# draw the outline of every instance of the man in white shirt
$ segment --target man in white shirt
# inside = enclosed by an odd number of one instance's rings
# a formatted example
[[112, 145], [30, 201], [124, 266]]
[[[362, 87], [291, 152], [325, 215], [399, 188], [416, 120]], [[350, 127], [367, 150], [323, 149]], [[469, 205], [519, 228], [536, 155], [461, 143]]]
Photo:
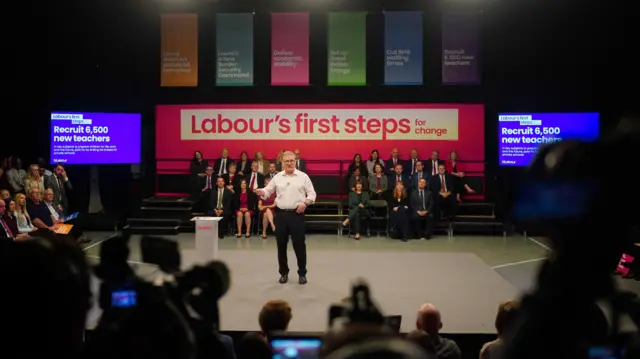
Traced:
[[296, 169], [296, 154], [287, 150], [283, 157], [283, 164], [284, 170], [276, 175], [265, 188], [257, 189], [256, 193], [264, 199], [268, 198], [272, 193], [276, 192], [276, 213], [275, 218], [279, 268], [280, 277], [279, 284], [287, 283], [289, 271], [287, 253], [287, 247], [290, 235], [298, 264], [299, 284], [307, 284], [305, 229], [305, 220], [304, 213], [307, 207], [315, 201], [316, 195], [312, 182], [306, 173]]

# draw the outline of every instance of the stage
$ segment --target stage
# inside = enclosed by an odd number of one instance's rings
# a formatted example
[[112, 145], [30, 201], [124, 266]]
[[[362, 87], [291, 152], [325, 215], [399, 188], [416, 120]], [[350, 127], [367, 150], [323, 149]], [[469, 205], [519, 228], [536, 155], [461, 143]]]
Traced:
[[[291, 270], [289, 283], [282, 285], [277, 283], [279, 276], [277, 269], [276, 244], [273, 236], [263, 241], [258, 237], [238, 239], [228, 236], [220, 242], [220, 257], [232, 270], [232, 286], [221, 302], [221, 329], [225, 331], [250, 331], [258, 329], [257, 316], [262, 304], [271, 299], [283, 299], [291, 302], [294, 316], [289, 330], [320, 332], [326, 330], [328, 307], [349, 295], [350, 283], [357, 278], [364, 278], [370, 283], [373, 296], [386, 315], [403, 315], [402, 331], [407, 332], [414, 328], [416, 310], [425, 302], [431, 302], [441, 309], [443, 320], [443, 332], [454, 334], [495, 333], [494, 323], [497, 306], [502, 301], [516, 297], [533, 286], [537, 265], [549, 253], [545, 240], [521, 236], [501, 237], [459, 236], [455, 237], [438, 236], [429, 241], [411, 241], [404, 243], [383, 237], [362, 238], [359, 242], [334, 235], [309, 235], [307, 240], [308, 254], [308, 285], [302, 286], [297, 283], [296, 264], [293, 249], [288, 250]], [[151, 279], [158, 273], [155, 266], [140, 262], [139, 235], [131, 239], [131, 264], [142, 278]], [[165, 237], [178, 241], [183, 255], [183, 267], [188, 269], [194, 257], [194, 233]], [[86, 246], [87, 257], [92, 261], [98, 261], [99, 241], [95, 241]], [[640, 283], [632, 280], [619, 280], [624, 289], [640, 292]], [[100, 313], [97, 307], [90, 312], [88, 327], [92, 329]], [[93, 289], [97, 293], [98, 285], [96, 281]]]

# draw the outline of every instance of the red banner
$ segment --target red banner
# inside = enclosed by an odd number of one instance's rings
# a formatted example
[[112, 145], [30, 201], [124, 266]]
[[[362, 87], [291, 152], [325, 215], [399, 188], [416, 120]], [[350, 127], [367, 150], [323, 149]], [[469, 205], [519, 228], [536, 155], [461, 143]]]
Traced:
[[237, 158], [241, 151], [247, 151], [252, 158], [255, 152], [262, 151], [268, 159], [275, 159], [279, 151], [301, 149], [302, 157], [308, 160], [351, 160], [354, 153], [360, 153], [367, 159], [371, 150], [377, 149], [383, 159], [387, 159], [392, 148], [399, 148], [402, 158], [408, 158], [410, 149], [418, 148], [421, 158], [428, 158], [432, 150], [439, 150], [442, 158], [446, 158], [451, 150], [457, 150], [461, 159], [471, 161], [484, 161], [484, 109], [483, 105], [424, 104], [400, 105], [379, 104], [375, 105], [161, 105], [156, 108], [156, 156], [158, 160], [158, 170], [188, 169], [188, 162], [166, 161], [162, 160], [191, 159], [195, 150], [201, 151], [206, 159], [211, 160], [220, 157], [222, 148], [228, 148], [233, 159]]

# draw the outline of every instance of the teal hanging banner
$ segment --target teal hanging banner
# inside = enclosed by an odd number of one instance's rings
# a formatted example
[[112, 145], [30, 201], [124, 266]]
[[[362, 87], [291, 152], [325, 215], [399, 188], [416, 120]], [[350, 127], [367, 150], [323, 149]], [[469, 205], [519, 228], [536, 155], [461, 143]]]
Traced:
[[217, 66], [216, 77], [216, 86], [253, 86], [254, 82], [253, 33], [253, 25], [254, 15], [251, 13], [230, 13], [228, 14], [217, 14], [216, 21]]

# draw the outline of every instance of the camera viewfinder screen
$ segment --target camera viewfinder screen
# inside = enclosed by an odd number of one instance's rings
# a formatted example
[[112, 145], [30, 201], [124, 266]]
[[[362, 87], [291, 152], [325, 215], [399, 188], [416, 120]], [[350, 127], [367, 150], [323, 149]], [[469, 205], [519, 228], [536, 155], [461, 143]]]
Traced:
[[318, 358], [318, 354], [321, 343], [320, 339], [305, 338], [307, 339], [295, 338], [287, 339], [279, 338], [271, 341], [271, 344], [273, 352], [273, 359], [314, 359]]

